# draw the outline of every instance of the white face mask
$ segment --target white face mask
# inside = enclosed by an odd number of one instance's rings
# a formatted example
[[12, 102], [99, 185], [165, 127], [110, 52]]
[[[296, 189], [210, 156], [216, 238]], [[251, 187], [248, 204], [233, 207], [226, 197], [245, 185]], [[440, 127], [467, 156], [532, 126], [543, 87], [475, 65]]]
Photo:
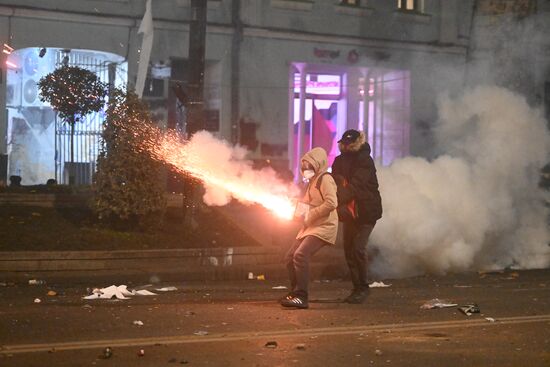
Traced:
[[310, 179], [315, 175], [315, 171], [313, 170], [304, 170], [302, 173], [303, 177], [306, 179]]

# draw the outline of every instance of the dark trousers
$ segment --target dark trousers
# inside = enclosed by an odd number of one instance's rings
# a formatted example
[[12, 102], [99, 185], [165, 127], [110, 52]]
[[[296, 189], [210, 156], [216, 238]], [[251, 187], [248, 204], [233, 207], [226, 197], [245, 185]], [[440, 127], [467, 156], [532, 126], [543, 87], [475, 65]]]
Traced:
[[307, 298], [308, 296], [309, 274], [309, 265], [311, 257], [328, 243], [315, 236], [307, 236], [300, 240], [296, 240], [286, 254], [284, 260], [289, 273], [289, 277], [291, 285], [292, 292], [299, 296]]
[[350, 273], [353, 286], [355, 290], [368, 290], [367, 270], [367, 246], [369, 237], [374, 227], [374, 224], [365, 224], [359, 225], [353, 222], [343, 222], [343, 236], [345, 256]]

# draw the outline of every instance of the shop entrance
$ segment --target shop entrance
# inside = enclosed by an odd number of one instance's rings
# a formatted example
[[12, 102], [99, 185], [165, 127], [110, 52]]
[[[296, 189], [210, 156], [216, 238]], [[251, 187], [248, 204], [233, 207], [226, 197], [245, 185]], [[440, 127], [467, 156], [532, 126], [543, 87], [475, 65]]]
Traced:
[[339, 153], [337, 142], [345, 130], [353, 128], [364, 132], [371, 147], [373, 157], [378, 166], [390, 165], [395, 159], [407, 156], [409, 152], [410, 100], [410, 81], [409, 72], [404, 70], [393, 70], [345, 67], [332, 67], [295, 63], [291, 69], [291, 79], [293, 83], [290, 108], [289, 155], [294, 177], [299, 178], [299, 161], [302, 155], [313, 147], [323, 147], [328, 153], [329, 167]]

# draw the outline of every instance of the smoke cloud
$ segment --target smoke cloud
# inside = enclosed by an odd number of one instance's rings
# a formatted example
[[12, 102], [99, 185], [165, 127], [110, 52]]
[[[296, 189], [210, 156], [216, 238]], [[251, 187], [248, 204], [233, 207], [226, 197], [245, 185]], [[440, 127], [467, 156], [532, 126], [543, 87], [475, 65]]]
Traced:
[[[182, 148], [186, 153], [186, 157], [191, 160], [190, 165], [200, 174], [215, 178], [214, 180], [208, 180], [203, 181], [206, 192], [203, 197], [204, 202], [208, 205], [222, 206], [227, 204], [234, 198], [245, 203], [255, 202], [243, 194], [243, 189], [248, 193], [257, 192], [259, 200], [266, 195], [272, 195], [277, 197], [290, 198], [296, 196], [296, 189], [291, 183], [282, 181], [271, 167], [259, 169], [254, 169], [251, 161], [246, 158], [248, 152], [245, 148], [238, 146], [232, 146], [224, 140], [219, 140], [207, 131], [201, 131], [193, 135], [192, 139]], [[232, 183], [231, 188], [238, 188], [237, 192], [217, 184], [219, 182]]]
[[531, 109], [524, 98], [503, 88], [483, 86], [474, 89], [455, 99], [444, 97], [439, 101], [439, 119], [436, 129], [436, 139], [440, 150], [445, 153], [432, 161], [411, 157], [399, 160], [378, 171], [384, 212], [372, 235], [371, 248], [378, 254], [373, 259], [372, 269], [374, 273], [390, 277], [407, 276], [428, 272], [440, 273], [478, 269], [525, 268], [544, 268], [550, 265], [550, 234], [548, 223], [547, 193], [538, 187], [541, 169], [547, 162], [550, 151], [550, 137], [541, 111]]

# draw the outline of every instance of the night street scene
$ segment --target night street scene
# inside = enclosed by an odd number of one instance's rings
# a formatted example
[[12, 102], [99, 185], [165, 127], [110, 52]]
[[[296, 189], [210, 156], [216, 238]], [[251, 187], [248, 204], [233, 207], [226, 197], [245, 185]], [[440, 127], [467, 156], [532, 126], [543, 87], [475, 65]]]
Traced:
[[0, 366], [181, 366], [441, 366], [550, 367], [550, 0], [0, 0]]

